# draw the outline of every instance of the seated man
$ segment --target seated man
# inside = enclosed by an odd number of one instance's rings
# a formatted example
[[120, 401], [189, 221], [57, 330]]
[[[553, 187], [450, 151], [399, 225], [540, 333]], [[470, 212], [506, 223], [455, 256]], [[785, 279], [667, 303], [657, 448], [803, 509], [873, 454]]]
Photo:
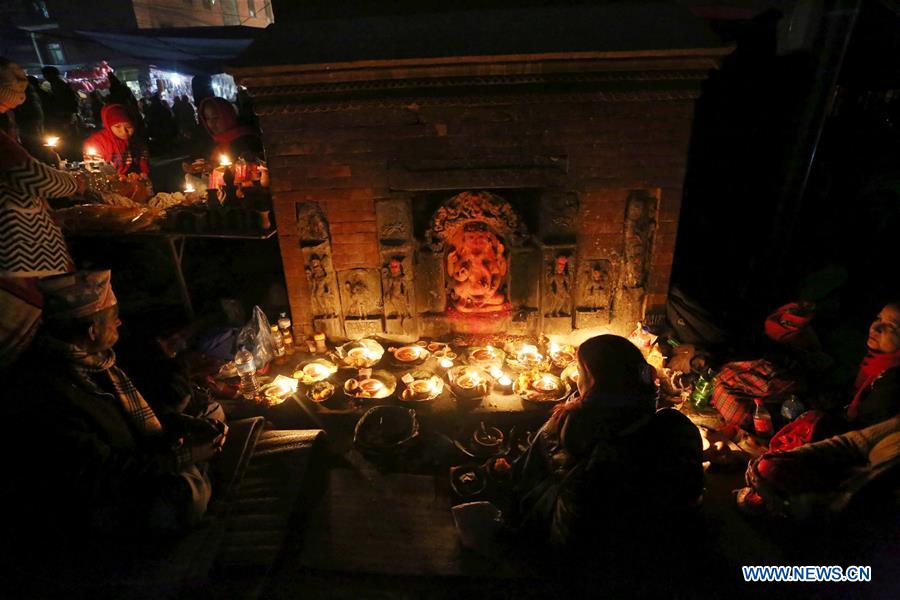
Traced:
[[126, 534], [175, 533], [194, 525], [205, 513], [211, 490], [205, 462], [220, 453], [228, 430], [221, 421], [183, 418], [177, 421], [179, 427], [167, 430], [125, 373], [116, 364], [116, 356], [112, 348], [118, 339], [118, 310], [108, 271], [71, 273], [47, 278], [39, 282], [45, 297], [44, 327], [16, 368], [17, 379], [11, 387], [12, 395], [5, 404], [6, 422], [37, 425], [37, 437], [33, 427], [9, 427], [6, 442], [15, 444], [5, 452], [8, 489], [4, 492], [22, 508], [16, 518], [27, 528], [43, 525], [55, 533], [76, 531]]

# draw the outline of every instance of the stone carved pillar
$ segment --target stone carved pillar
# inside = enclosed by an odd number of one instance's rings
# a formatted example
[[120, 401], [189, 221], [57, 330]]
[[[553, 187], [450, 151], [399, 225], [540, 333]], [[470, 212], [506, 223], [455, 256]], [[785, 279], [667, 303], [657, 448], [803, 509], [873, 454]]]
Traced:
[[310, 309], [314, 329], [325, 333], [331, 338], [343, 336], [343, 332], [339, 316], [341, 312], [340, 301], [337, 289], [335, 273], [331, 261], [331, 248], [328, 224], [318, 204], [314, 202], [297, 202], [296, 207], [297, 234], [304, 259], [304, 269], [310, 294]]
[[656, 229], [658, 200], [645, 190], [636, 190], [629, 194], [626, 203], [624, 230], [624, 241], [620, 296], [618, 302], [617, 318], [623, 320], [623, 326], [632, 326], [643, 317], [643, 303], [649, 271], [652, 247]]
[[416, 295], [413, 288], [414, 261], [412, 237], [413, 225], [409, 199], [403, 196], [376, 200], [375, 205], [381, 264], [382, 303], [384, 315], [384, 331], [389, 334], [415, 336], [418, 332], [416, 313]]

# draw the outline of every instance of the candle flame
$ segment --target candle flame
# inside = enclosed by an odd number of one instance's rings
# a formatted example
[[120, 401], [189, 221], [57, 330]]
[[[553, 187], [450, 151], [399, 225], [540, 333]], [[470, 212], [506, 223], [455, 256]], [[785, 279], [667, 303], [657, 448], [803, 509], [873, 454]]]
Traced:
[[88, 146], [86, 149], [86, 153], [88, 157], [96, 157], [97, 153], [96, 148], [92, 146]]
[[186, 193], [191, 193], [195, 192], [194, 186], [189, 183], [187, 184], [186, 185], [184, 191]]
[[498, 383], [502, 386], [507, 386], [511, 385], [512, 382], [509, 376], [504, 375], [498, 379]]
[[46, 146], [52, 148], [56, 147], [58, 143], [60, 138], [57, 136], [50, 136], [46, 138]]
[[554, 355], [558, 353], [560, 349], [559, 345], [554, 341], [551, 341], [550, 348], [550, 353]]
[[222, 153], [219, 158], [219, 162], [220, 166], [231, 166], [232, 162], [230, 158], [227, 154]]
[[488, 345], [485, 349], [489, 355], [490, 354], [492, 357], [495, 353], [495, 351], [492, 345]]
[[499, 378], [503, 376], [503, 373], [501, 369], [496, 366], [492, 366], [494, 367], [491, 367], [490, 372], [491, 376], [495, 378]]
[[449, 368], [453, 366], [453, 361], [447, 358], [442, 358], [439, 362], [440, 366], [445, 369]]

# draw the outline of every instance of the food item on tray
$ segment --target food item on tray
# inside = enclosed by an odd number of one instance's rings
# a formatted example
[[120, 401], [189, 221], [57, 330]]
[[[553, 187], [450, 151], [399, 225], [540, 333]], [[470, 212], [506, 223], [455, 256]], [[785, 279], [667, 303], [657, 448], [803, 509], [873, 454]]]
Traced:
[[159, 192], [147, 201], [148, 206], [162, 210], [185, 203], [185, 195], [181, 192], [168, 193], [166, 192]]
[[314, 384], [310, 389], [308, 395], [311, 400], [315, 402], [324, 402], [333, 396], [335, 390], [334, 385], [326, 381], [321, 381]]
[[114, 206], [95, 204], [91, 205], [80, 205], [53, 211], [53, 217], [62, 228], [69, 231], [111, 232], [128, 233], [139, 231], [150, 230], [158, 228], [158, 221], [160, 214], [155, 210], [139, 207]]

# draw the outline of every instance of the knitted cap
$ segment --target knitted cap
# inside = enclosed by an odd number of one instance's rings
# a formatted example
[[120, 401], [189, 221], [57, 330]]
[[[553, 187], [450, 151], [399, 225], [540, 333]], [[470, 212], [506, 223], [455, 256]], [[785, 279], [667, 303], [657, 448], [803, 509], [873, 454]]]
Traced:
[[111, 286], [111, 273], [108, 269], [101, 271], [80, 271], [48, 277], [40, 280], [38, 284], [44, 296], [44, 315], [48, 318], [77, 318], [91, 315], [115, 305], [117, 301]]
[[11, 62], [7, 64], [0, 64], [0, 106], [6, 110], [10, 110], [22, 104], [25, 100], [25, 91], [28, 84], [27, 75], [18, 64]]

